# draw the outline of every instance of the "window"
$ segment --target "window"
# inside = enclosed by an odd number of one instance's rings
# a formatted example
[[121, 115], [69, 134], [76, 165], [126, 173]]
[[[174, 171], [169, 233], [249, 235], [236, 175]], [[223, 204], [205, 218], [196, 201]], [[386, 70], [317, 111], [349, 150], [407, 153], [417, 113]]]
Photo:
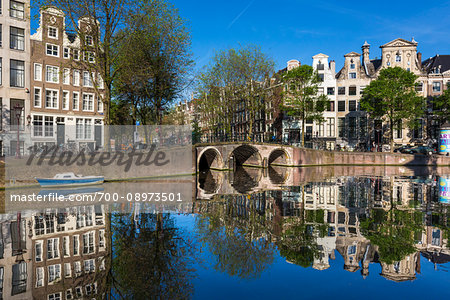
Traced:
[[422, 92], [423, 90], [423, 82], [420, 81], [419, 83], [418, 81], [415, 87], [416, 92]]
[[26, 262], [21, 262], [12, 266], [12, 290], [11, 295], [16, 295], [25, 292], [27, 287], [27, 266]]
[[[13, 109], [10, 109], [10, 125], [15, 126], [20, 125], [20, 130], [23, 130], [23, 126], [25, 125], [25, 120], [24, 107], [25, 103], [24, 100], [16, 99], [11, 99], [10, 102], [10, 107]], [[22, 107], [22, 112], [19, 119], [18, 121], [17, 116], [14, 107], [16, 107], [17, 106]]]
[[318, 87], [318, 95], [323, 95], [324, 93], [324, 88], [322, 87]]
[[50, 38], [57, 39], [58, 37], [58, 29], [55, 27], [53, 27], [49, 26], [48, 29], [48, 37]]
[[342, 112], [345, 111], [345, 101], [338, 101], [338, 112]]
[[319, 61], [317, 65], [317, 70], [324, 70], [324, 64]]
[[83, 86], [88, 87], [93, 87], [91, 77], [88, 71], [84, 71], [83, 74]]
[[48, 296], [48, 300], [59, 300], [63, 299], [60, 297], [62, 296], [60, 292], [52, 294], [50, 294]]
[[92, 137], [92, 133], [91, 135], [92, 129], [92, 120], [90, 119], [85, 119], [85, 126], [84, 139], [91, 139]]
[[56, 265], [52, 265], [48, 266], [48, 283], [51, 284], [55, 282], [61, 278], [61, 265], [59, 264], [54, 264]]
[[65, 278], [70, 278], [71, 276], [71, 264], [69, 263], [64, 263], [64, 274]]
[[433, 82], [432, 85], [432, 90], [434, 93], [439, 92], [441, 92], [441, 82]]
[[353, 139], [356, 138], [356, 117], [349, 117], [348, 121], [349, 121], [348, 131], [348, 135], [349, 139]]
[[42, 79], [42, 65], [40, 64], [35, 63], [34, 66], [34, 80], [37, 81], [41, 81]]
[[104, 230], [100, 230], [99, 233], [99, 246], [100, 248], [104, 248], [105, 246], [105, 232]]
[[46, 81], [49, 82], [55, 83], [59, 83], [59, 67], [47, 65], [46, 68]]
[[327, 90], [327, 95], [334, 95], [335, 93], [335, 88], [333, 87], [328, 87]]
[[[45, 121], [44, 124], [44, 135], [47, 137], [52, 137], [53, 135], [53, 117], [49, 116], [45, 116], [44, 121]], [[49, 229], [52, 231], [54, 231], [54, 227], [48, 226], [47, 227], [47, 231], [49, 231]]]
[[[33, 116], [33, 135], [37, 137], [39, 136], [43, 136], [43, 117], [41, 116], [35, 116], [37, 115]], [[44, 233], [44, 226], [45, 226], [42, 221], [42, 219], [40, 219], [38, 223], [37, 221], [35, 226], [40, 226], [38, 225], [42, 226], [40, 227], [35, 228], [36, 234], [37, 235], [45, 234]]]
[[401, 62], [401, 56], [400, 55], [396, 55], [396, 62]]
[[356, 111], [356, 100], [352, 100], [350, 101], [349, 102], [349, 111]]
[[12, 27], [11, 25], [10, 30], [10, 49], [20, 50], [24, 50], [25, 48], [25, 33], [24, 29], [20, 28]]
[[73, 296], [72, 289], [68, 289], [67, 291], [66, 289], [66, 298], [64, 299], [68, 300], [72, 300], [73, 298]]
[[70, 256], [70, 255], [69, 246], [70, 248], [69, 242], [69, 238], [68, 236], [64, 236], [63, 239], [63, 256], [66, 257]]
[[318, 74], [319, 82], [323, 82], [324, 80], [324, 74]]
[[350, 69], [355, 69], [355, 64], [353, 63], [350, 64]]
[[97, 293], [97, 288], [96, 283], [90, 283], [85, 286], [86, 294], [87, 295], [92, 295]]
[[95, 272], [95, 259], [84, 260], [84, 265], [85, 273], [90, 273]]
[[50, 259], [59, 258], [59, 238], [52, 238], [47, 240], [47, 259]]
[[36, 269], [36, 287], [40, 287], [44, 286], [44, 269], [43, 267], [39, 267], [37, 268]]
[[77, 298], [81, 298], [83, 295], [82, 288], [81, 286], [77, 286], [75, 289], [76, 295]]
[[360, 117], [360, 121], [359, 128], [360, 138], [363, 139], [364, 139], [367, 133], [367, 117]]
[[328, 104], [327, 111], [334, 112], [335, 110], [335, 101], [329, 101]]
[[73, 92], [73, 98], [72, 109], [75, 110], [79, 110], [79, 93], [77, 92]]
[[327, 123], [327, 132], [329, 137], [334, 137], [335, 135], [335, 119], [333, 118], [328, 118]]
[[47, 43], [46, 46], [46, 54], [49, 56], [53, 56], [58, 57], [59, 55], [59, 47], [58, 45], [50, 44]]
[[74, 70], [73, 73], [73, 85], [75, 86], [79, 86], [80, 84], [80, 71], [78, 70]]
[[97, 97], [97, 108], [98, 112], [103, 112], [103, 104], [102, 100], [103, 96], [102, 94], [101, 96]]
[[23, 88], [25, 83], [25, 72], [24, 61], [15, 60], [11, 59], [10, 62], [10, 86], [13, 87], [19, 87]]
[[366, 86], [360, 86], [360, 94], [363, 94], [363, 92]]
[[94, 232], [92, 231], [83, 235], [83, 254], [90, 254], [94, 253], [95, 249], [94, 248]]
[[322, 122], [320, 123], [319, 124], [319, 131], [318, 135], [319, 137], [323, 137], [324, 135], [324, 123]]
[[83, 119], [76, 119], [76, 139], [83, 139]]
[[47, 88], [46, 92], [46, 96], [45, 107], [48, 108], [57, 109], [58, 107], [58, 90], [48, 90]]
[[98, 87], [101, 89], [105, 88], [104, 87], [104, 83], [103, 79], [100, 74], [97, 75], [98, 81]]
[[63, 50], [63, 58], [68, 59], [70, 58], [70, 49], [66, 47], [64, 47]]
[[73, 255], [79, 255], [79, 237], [80, 236], [77, 235], [73, 236]]
[[[0, 87], [2, 84], [2, 58], [0, 58]], [[1, 35], [1, 31], [0, 33]]]
[[77, 61], [79, 60], [79, 50], [75, 49], [73, 49], [73, 59]]
[[24, 3], [19, 2], [11, 0], [10, 3], [10, 16], [15, 18], [24, 19], [25, 15], [24, 12]]
[[346, 88], [344, 87], [338, 87], [338, 95], [345, 95], [346, 93]]
[[65, 68], [63, 72], [63, 84], [70, 85], [70, 70], [66, 68]]
[[350, 86], [349, 89], [349, 95], [352, 96], [356, 95], [356, 86]]
[[352, 79], [356, 79], [356, 73], [354, 72], [350, 72], [349, 74], [349, 78]]
[[69, 91], [63, 91], [62, 108], [64, 110], [68, 110], [69, 108], [69, 98], [70, 94]]
[[41, 107], [42, 102], [41, 95], [41, 88], [35, 87], [34, 90], [34, 99], [33, 106], [36, 107]]
[[338, 133], [339, 137], [345, 137], [345, 118], [338, 118]]
[[86, 35], [85, 39], [86, 43], [86, 45], [91, 46], [93, 45], [93, 37], [89, 35]]
[[76, 261], [74, 264], [74, 271], [76, 276], [82, 275], [81, 274], [82, 272], [81, 267], [81, 263], [80, 261]]
[[40, 262], [42, 261], [43, 247], [43, 241], [37, 241], [35, 244], [35, 260], [36, 262]]
[[94, 94], [87, 93], [83, 93], [83, 103], [82, 110], [85, 111], [93, 111], [93, 102]]

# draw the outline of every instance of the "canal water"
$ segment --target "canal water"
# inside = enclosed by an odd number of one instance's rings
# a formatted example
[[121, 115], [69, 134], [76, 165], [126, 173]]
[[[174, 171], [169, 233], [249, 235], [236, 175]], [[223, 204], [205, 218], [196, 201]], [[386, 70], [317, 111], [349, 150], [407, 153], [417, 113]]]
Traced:
[[163, 211], [145, 209], [143, 204], [127, 203], [114, 207], [99, 204], [34, 211], [12, 212], [1, 215], [0, 270], [1, 293], [4, 299], [72, 299], [78, 298], [139, 299], [245, 299], [332, 298], [361, 299], [448, 298], [450, 294], [449, 196], [450, 180], [446, 170], [391, 168], [324, 168], [297, 169], [271, 168], [267, 169], [239, 168], [234, 172], [219, 172], [204, 170], [193, 180], [193, 197], [185, 206], [168, 208]]

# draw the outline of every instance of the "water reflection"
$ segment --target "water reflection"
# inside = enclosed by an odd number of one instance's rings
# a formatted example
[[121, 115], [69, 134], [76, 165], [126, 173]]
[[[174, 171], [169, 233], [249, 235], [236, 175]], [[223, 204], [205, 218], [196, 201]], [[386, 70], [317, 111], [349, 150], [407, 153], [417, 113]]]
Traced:
[[[413, 177], [399, 174], [376, 176], [376, 170], [371, 176], [355, 175], [337, 175], [335, 170], [305, 170], [294, 172], [281, 168], [257, 169], [242, 168], [233, 173], [209, 171], [199, 175], [197, 198], [190, 215], [185, 216], [173, 213], [139, 213], [139, 205], [128, 204], [121, 212], [112, 212], [108, 206], [94, 205], [21, 212], [0, 215], [0, 298], [23, 299], [36, 299], [115, 298], [119, 299], [190, 298], [209, 287], [198, 278], [232, 278], [265, 284], [261, 278], [274, 267], [289, 263], [297, 268], [292, 276], [302, 279], [307, 269], [326, 275], [330, 273], [321, 271], [338, 269], [365, 278], [383, 277], [395, 282], [416, 280], [426, 266], [431, 265], [437, 270], [447, 270], [450, 262], [448, 205], [440, 202], [443, 190], [439, 176]], [[270, 281], [275, 285], [286, 279], [281, 277]], [[443, 282], [441, 275], [433, 277], [435, 283]]]

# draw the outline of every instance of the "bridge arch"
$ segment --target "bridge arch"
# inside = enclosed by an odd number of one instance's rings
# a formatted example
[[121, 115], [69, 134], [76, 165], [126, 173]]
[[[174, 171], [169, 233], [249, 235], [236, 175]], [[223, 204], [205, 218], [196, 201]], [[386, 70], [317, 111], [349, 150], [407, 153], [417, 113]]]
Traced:
[[224, 163], [223, 158], [220, 152], [214, 147], [208, 147], [204, 149], [203, 149], [199, 155], [198, 154], [198, 159], [197, 163], [199, 170], [218, 169], [223, 169], [224, 167]]
[[237, 147], [230, 153], [229, 159], [234, 159], [234, 162], [236, 166], [244, 166], [242, 165], [257, 166], [262, 167], [263, 165], [263, 160], [257, 148], [250, 145], [245, 144]]
[[272, 150], [268, 157], [268, 165], [290, 165], [291, 163], [291, 161], [288, 153], [285, 149], [281, 148], [277, 148], [277, 149]]

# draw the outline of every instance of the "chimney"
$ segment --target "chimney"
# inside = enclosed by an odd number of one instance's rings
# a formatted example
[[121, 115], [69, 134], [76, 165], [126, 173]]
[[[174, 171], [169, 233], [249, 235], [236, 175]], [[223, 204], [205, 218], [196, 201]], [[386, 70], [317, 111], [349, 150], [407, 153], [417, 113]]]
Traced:
[[335, 62], [336, 61], [332, 60], [330, 62], [330, 69], [333, 76], [335, 75]]
[[370, 61], [370, 56], [369, 58], [370, 50], [370, 44], [366, 43], [368, 42], [366, 40], [362, 47], [363, 57], [364, 66], [365, 65], [367, 65]]
[[419, 65], [420, 67], [422, 64], [422, 54], [423, 53], [419, 52], [417, 53], [417, 57]]

